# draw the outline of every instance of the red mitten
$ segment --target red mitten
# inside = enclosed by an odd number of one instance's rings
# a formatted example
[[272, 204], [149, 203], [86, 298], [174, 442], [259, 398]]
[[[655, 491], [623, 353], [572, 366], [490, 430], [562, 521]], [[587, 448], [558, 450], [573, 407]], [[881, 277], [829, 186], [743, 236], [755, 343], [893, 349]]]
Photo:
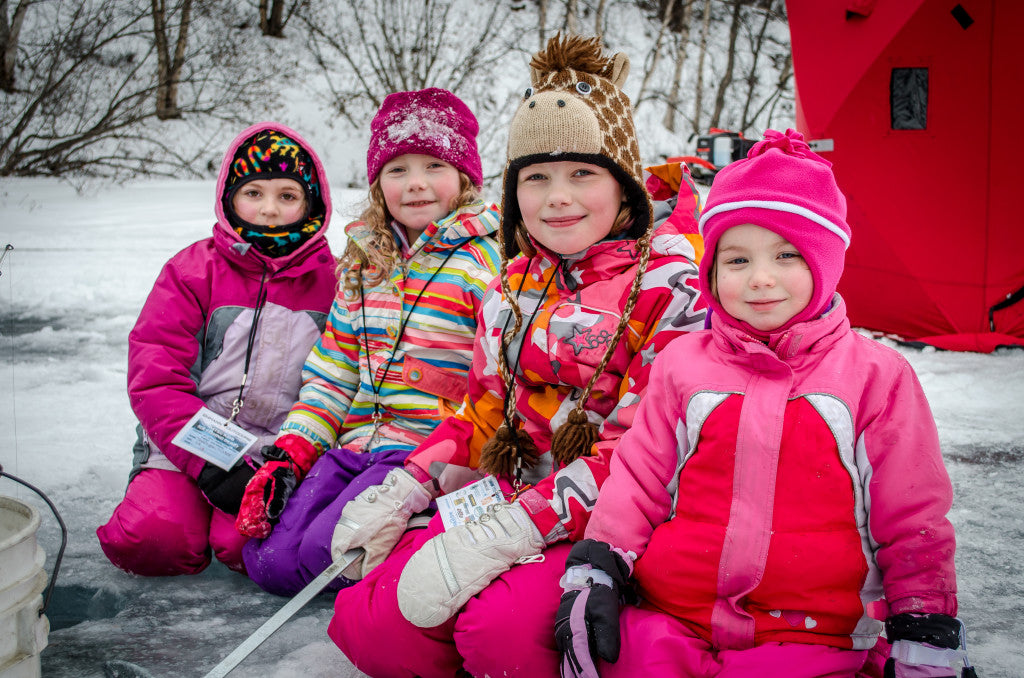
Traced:
[[236, 529], [243, 535], [258, 538], [268, 537], [294, 490], [306, 475], [319, 455], [313, 444], [298, 436], [289, 434], [279, 438], [273, 446], [265, 446], [261, 451], [266, 462], [257, 471], [246, 487], [236, 522]]

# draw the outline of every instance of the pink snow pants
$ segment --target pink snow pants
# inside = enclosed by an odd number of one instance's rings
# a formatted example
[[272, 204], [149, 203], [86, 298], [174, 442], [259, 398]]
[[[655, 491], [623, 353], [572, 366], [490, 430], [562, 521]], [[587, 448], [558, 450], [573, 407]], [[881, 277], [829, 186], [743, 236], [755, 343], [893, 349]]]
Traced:
[[414, 552], [431, 537], [441, 531], [441, 518], [435, 517], [426, 528], [407, 532], [389, 557], [360, 582], [339, 592], [327, 633], [359, 670], [374, 678], [450, 678], [464, 671], [475, 676], [520, 676], [534, 678], [557, 678], [559, 674], [559, 656], [554, 645], [554, 622], [561, 591], [558, 582], [563, 572], [570, 544], [557, 544], [546, 549], [544, 562], [513, 566], [468, 603], [455, 618], [431, 629], [420, 629], [406, 621], [398, 608], [396, 590], [401, 571]]
[[663, 678], [850, 678], [856, 676], [865, 662], [869, 651], [845, 650], [826, 646], [794, 643], [769, 643], [742, 650], [715, 650], [705, 641], [699, 638], [677, 618], [662, 612], [628, 606], [621, 611], [620, 624], [622, 646], [618, 661], [613, 664], [601, 661], [597, 669], [602, 678], [622, 678], [638, 676], [656, 676]]
[[146, 576], [162, 576], [200, 573], [211, 563], [211, 551], [215, 557], [233, 570], [244, 572], [240, 549], [249, 538], [239, 535], [234, 526], [235, 518], [211, 506], [194, 481], [184, 473], [160, 469], [145, 469], [130, 481], [124, 498], [106, 524], [96, 530], [102, 551], [115, 566], [130, 573]]

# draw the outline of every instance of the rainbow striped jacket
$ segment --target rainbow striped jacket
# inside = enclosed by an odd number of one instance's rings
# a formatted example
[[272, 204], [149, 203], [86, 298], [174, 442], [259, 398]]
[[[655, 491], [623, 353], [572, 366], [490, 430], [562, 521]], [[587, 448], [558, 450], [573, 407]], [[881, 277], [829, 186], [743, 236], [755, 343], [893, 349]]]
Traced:
[[[500, 259], [494, 235], [501, 219], [497, 206], [477, 202], [430, 225], [410, 247], [403, 246], [402, 262], [382, 284], [354, 292], [339, 287], [324, 331], [305, 361], [299, 397], [281, 428], [281, 434], [299, 434], [322, 451], [335, 447], [356, 447], [368, 452], [414, 448], [462, 401], [467, 389], [467, 375], [472, 361], [478, 314], [486, 289], [499, 270]], [[361, 246], [369, 241], [370, 230], [362, 221], [346, 226], [346, 236]], [[375, 436], [375, 409], [380, 421]]]

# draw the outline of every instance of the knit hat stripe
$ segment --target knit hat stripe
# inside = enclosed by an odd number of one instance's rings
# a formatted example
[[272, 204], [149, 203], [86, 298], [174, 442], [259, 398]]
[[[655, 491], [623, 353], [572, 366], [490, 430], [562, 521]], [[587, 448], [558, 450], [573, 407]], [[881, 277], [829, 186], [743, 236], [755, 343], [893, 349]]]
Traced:
[[752, 200], [734, 201], [717, 205], [703, 213], [698, 223], [700, 234], [704, 236], [704, 226], [709, 219], [720, 213], [748, 208], [755, 208], [789, 213], [801, 216], [825, 228], [842, 239], [847, 249], [850, 244], [850, 237], [845, 229], [817, 213], [805, 207], [782, 201]]

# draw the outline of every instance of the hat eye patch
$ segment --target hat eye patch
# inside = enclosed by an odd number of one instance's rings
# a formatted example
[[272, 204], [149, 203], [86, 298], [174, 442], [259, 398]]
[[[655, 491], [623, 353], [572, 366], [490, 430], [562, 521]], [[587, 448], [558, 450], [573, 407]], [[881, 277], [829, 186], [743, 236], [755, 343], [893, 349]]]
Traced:
[[575, 88], [578, 93], [584, 96], [588, 96], [592, 91], [592, 86], [588, 83], [584, 81], [576, 82]]

